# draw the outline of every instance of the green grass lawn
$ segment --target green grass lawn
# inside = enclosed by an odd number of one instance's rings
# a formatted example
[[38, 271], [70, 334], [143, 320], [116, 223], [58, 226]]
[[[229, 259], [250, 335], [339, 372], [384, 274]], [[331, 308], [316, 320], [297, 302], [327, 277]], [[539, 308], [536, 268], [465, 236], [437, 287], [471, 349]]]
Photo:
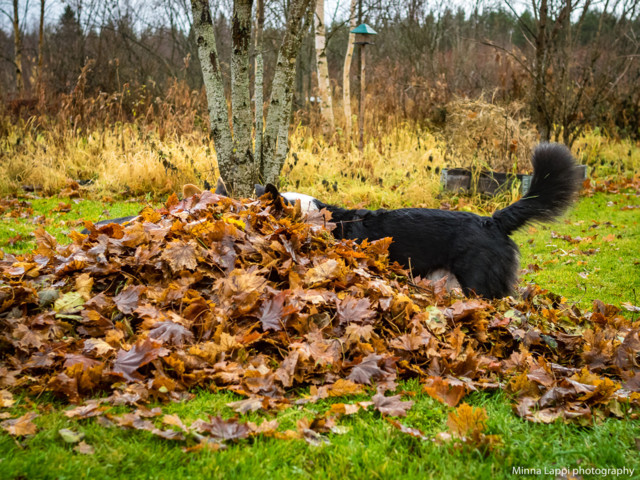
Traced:
[[[331, 443], [313, 447], [302, 440], [287, 440], [259, 437], [230, 444], [227, 451], [184, 453], [182, 443], [159, 439], [147, 432], [102, 427], [93, 420], [70, 420], [62, 413], [68, 406], [46, 396], [37, 399], [21, 397], [12, 408], [0, 410], [13, 418], [27, 411], [36, 411], [41, 415], [33, 421], [40, 427], [35, 436], [17, 440], [0, 430], [0, 478], [32, 479], [37, 478], [154, 478], [163, 479], [186, 478], [367, 478], [423, 478], [445, 479], [556, 478], [549, 470], [567, 468], [634, 468], [633, 476], [620, 475], [614, 478], [640, 478], [640, 421], [625, 414], [623, 419], [594, 419], [590, 425], [534, 424], [522, 420], [513, 413], [510, 399], [503, 393], [473, 393], [464, 400], [472, 405], [485, 407], [489, 416], [487, 433], [501, 436], [503, 445], [488, 453], [468, 449], [462, 451], [401, 433], [373, 411], [363, 411], [340, 419], [341, 432], [326, 435]], [[521, 248], [523, 268], [536, 263], [540, 270], [525, 275], [524, 281], [533, 281], [587, 308], [595, 298], [618, 305], [625, 301], [637, 305], [640, 286], [640, 211], [622, 207], [640, 204], [639, 196], [599, 194], [581, 200], [562, 222], [520, 231], [514, 238]], [[31, 223], [34, 217], [45, 215], [41, 222], [59, 238], [82, 217], [97, 219], [138, 213], [141, 204], [117, 202], [105, 205], [83, 199], [69, 213], [53, 212], [61, 199], [30, 200], [35, 214], [27, 218], [13, 218], [7, 209], [0, 219], [0, 247], [7, 251], [24, 252], [34, 246], [27, 234], [39, 225]], [[428, 438], [446, 430], [447, 413], [452, 410], [423, 393], [417, 381], [402, 382], [398, 390], [415, 403], [401, 423], [420, 429]], [[163, 406], [164, 413], [175, 413], [186, 423], [210, 414], [231, 417], [235, 414], [226, 404], [241, 397], [225, 392], [198, 391], [193, 401]], [[278, 418], [280, 431], [295, 427], [299, 418], [313, 418], [327, 411], [331, 403], [349, 403], [370, 398], [370, 394], [293, 407], [278, 413], [248, 414], [246, 419], [256, 422]], [[94, 455], [79, 454], [57, 432], [64, 427], [85, 434], [85, 442], [94, 447]], [[516, 468], [541, 469], [542, 476], [513, 475]], [[20, 233], [26, 240], [10, 241]], [[586, 474], [583, 478], [604, 478]]]
[[584, 307], [589, 307], [595, 299], [617, 305], [626, 301], [638, 306], [640, 299], [640, 208], [640, 197], [632, 194], [607, 194], [599, 193], [590, 198], [583, 198], [562, 222], [525, 228], [513, 236], [520, 248], [522, 268], [527, 269], [528, 265], [537, 265], [541, 270], [524, 275], [525, 281], [532, 281]]
[[26, 253], [35, 247], [35, 239], [31, 234], [36, 228], [43, 227], [61, 242], [65, 242], [67, 233], [72, 229], [82, 230], [84, 218], [95, 222], [102, 220], [137, 214], [147, 203], [143, 201], [108, 201], [104, 202], [82, 199], [74, 199], [54, 197], [44, 198], [24, 199], [34, 211], [30, 216], [27, 206], [0, 205], [0, 248], [10, 253]]
[[[91, 420], [73, 421], [66, 418], [54, 403], [53, 411], [34, 420], [42, 428], [35, 436], [19, 444], [5, 434], [0, 434], [0, 447], [2, 478], [216, 478], [425, 478], [448, 479], [475, 478], [512, 478], [513, 467], [549, 469], [567, 468], [630, 468], [640, 471], [636, 442], [640, 434], [638, 421], [609, 419], [592, 427], [577, 427], [563, 424], [543, 425], [522, 421], [511, 412], [508, 399], [499, 394], [473, 394], [466, 400], [471, 404], [485, 407], [489, 415], [489, 433], [501, 435], [504, 445], [488, 455], [472, 450], [457, 450], [414, 438], [400, 432], [383, 420], [378, 413], [362, 412], [342, 420], [343, 433], [327, 435], [331, 443], [315, 447], [301, 440], [285, 440], [262, 438], [231, 444], [227, 451], [183, 453], [181, 444], [159, 439], [146, 432], [104, 428]], [[428, 436], [446, 430], [447, 408], [424, 394], [417, 393], [412, 398], [416, 403], [401, 423], [421, 429]], [[238, 398], [232, 395], [202, 391], [192, 402], [164, 407], [167, 412], [178, 414], [185, 422], [208, 414], [230, 416], [233, 412], [224, 404]], [[290, 409], [278, 415], [281, 428], [295, 428], [295, 421], [303, 417], [311, 418], [329, 408], [326, 401], [309, 407]], [[62, 427], [85, 433], [85, 441], [95, 448], [95, 455], [83, 455], [75, 452], [57, 433]], [[411, 391], [421, 392], [417, 383], [408, 382], [401, 386]], [[48, 399], [38, 402], [45, 411], [51, 404]], [[260, 417], [272, 419], [268, 414], [254, 415], [248, 417], [254, 421]]]

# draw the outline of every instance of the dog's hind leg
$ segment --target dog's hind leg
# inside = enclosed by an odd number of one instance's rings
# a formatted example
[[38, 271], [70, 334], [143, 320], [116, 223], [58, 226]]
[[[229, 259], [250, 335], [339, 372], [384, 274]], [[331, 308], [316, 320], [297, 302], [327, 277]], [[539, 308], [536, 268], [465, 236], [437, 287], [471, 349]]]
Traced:
[[517, 280], [518, 262], [518, 257], [516, 253], [507, 251], [499, 259], [492, 259], [491, 256], [485, 257], [474, 255], [458, 260], [452, 270], [466, 295], [472, 292], [486, 298], [500, 298], [512, 294]]
[[451, 272], [445, 269], [439, 269], [431, 272], [424, 277], [426, 279], [432, 282], [435, 282], [443, 278], [447, 278], [444, 286], [448, 293], [455, 288], [461, 289], [461, 286], [455, 275]]

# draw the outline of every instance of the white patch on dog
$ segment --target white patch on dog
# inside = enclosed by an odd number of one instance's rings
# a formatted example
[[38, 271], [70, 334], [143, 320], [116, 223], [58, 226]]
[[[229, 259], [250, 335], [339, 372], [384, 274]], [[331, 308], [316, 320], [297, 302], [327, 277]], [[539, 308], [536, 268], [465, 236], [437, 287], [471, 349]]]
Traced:
[[435, 282], [445, 277], [446, 277], [445, 289], [449, 292], [453, 289], [462, 289], [457, 279], [453, 273], [445, 269], [438, 269], [429, 273], [425, 278], [430, 281]]
[[280, 195], [292, 204], [295, 204], [298, 199], [301, 203], [301, 209], [303, 213], [307, 213], [311, 211], [317, 211], [318, 208], [315, 202], [315, 198], [308, 195], [303, 194], [294, 192], [285, 192]]

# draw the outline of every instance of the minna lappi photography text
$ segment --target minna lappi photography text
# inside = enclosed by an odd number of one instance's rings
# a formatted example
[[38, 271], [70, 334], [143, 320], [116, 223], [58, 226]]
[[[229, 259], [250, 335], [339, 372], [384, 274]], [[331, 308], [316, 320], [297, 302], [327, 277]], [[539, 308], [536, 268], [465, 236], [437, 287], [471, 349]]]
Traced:
[[514, 466], [512, 469], [512, 475], [531, 476], [549, 475], [555, 478], [584, 478], [585, 476], [606, 478], [607, 477], [634, 478], [635, 469], [626, 467], [620, 468], [597, 467], [553, 468], [545, 467], [541, 468], [535, 467]]

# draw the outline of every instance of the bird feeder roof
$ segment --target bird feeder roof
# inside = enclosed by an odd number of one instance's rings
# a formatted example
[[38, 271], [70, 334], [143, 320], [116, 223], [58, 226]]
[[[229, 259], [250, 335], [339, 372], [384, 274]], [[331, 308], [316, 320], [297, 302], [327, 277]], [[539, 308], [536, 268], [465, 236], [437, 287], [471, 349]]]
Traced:
[[377, 35], [377, 33], [373, 28], [368, 25], [364, 23], [362, 23], [350, 32], [351, 33], [355, 34], [370, 35]]

